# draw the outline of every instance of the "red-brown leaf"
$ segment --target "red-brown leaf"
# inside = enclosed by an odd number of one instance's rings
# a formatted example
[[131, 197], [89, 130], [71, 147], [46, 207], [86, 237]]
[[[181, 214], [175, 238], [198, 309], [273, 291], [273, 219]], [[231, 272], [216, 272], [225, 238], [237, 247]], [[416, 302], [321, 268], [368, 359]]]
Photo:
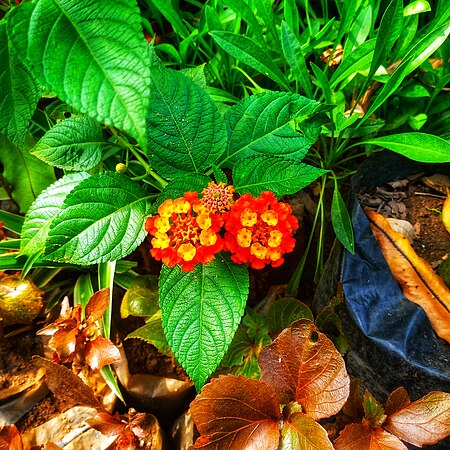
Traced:
[[90, 299], [85, 308], [85, 314], [86, 320], [90, 322], [94, 322], [98, 320], [103, 316], [106, 311], [110, 301], [110, 288], [104, 288], [94, 293], [94, 295]]
[[285, 404], [295, 400], [300, 403], [305, 413], [317, 420], [337, 413], [343, 407], [349, 394], [350, 381], [345, 368], [344, 360], [330, 339], [318, 331], [314, 324], [308, 320], [302, 319], [293, 323], [290, 328], [286, 329], [276, 338], [272, 344], [262, 350], [259, 359], [261, 370], [261, 380], [265, 382], [277, 392], [280, 403]]
[[46, 371], [46, 380], [48, 387], [53, 393], [57, 397], [67, 402], [67, 406], [83, 405], [93, 407], [99, 410], [104, 410], [92, 391], [82, 380], [66, 367], [56, 364], [51, 361], [39, 356], [34, 356], [33, 359], [35, 363], [38, 367], [43, 367]]
[[401, 287], [406, 298], [422, 307], [427, 315], [435, 332], [443, 339], [450, 343], [450, 291], [441, 278], [435, 274], [431, 266], [424, 260], [417, 255], [409, 242], [407, 237], [393, 230], [385, 218], [374, 211], [366, 210], [372, 231], [395, 279]]
[[354, 424], [347, 425], [341, 433], [338, 439], [334, 440], [334, 446], [336, 450], [407, 450], [407, 447], [396, 437], [378, 427], [372, 429], [368, 423], [361, 424], [353, 423]]
[[85, 350], [85, 358], [86, 362], [93, 370], [100, 369], [104, 366], [112, 363], [117, 361], [121, 359], [120, 351], [110, 340], [103, 337], [103, 336], [99, 336], [94, 340], [89, 340], [86, 345]]
[[280, 437], [279, 422], [281, 417], [279, 404], [275, 393], [265, 384], [257, 380], [249, 379], [242, 376], [226, 375], [212, 380], [212, 382], [204, 386], [199, 396], [191, 403], [190, 408], [195, 425], [202, 436], [197, 440], [193, 448], [224, 450], [273, 450], [277, 449]]
[[127, 423], [121, 420], [120, 417], [114, 416], [106, 412], [99, 412], [96, 416], [86, 421], [90, 426], [98, 431], [103, 434], [109, 436], [115, 436], [120, 434], [124, 432], [126, 428]]
[[334, 448], [328, 437], [326, 430], [312, 418], [302, 413], [294, 413], [283, 423], [282, 432], [282, 440], [280, 450], [290, 450], [294, 449], [309, 450], [333, 450]]
[[0, 450], [23, 450], [22, 440], [19, 434], [18, 430], [15, 425], [4, 425], [0, 430]]
[[386, 406], [385, 411], [387, 416], [393, 415], [396, 412], [406, 407], [410, 404], [410, 399], [408, 394], [405, 388], [399, 387], [394, 391], [390, 394], [386, 402]]
[[49, 342], [49, 347], [55, 351], [59, 357], [63, 362], [69, 362], [73, 356], [76, 350], [77, 342], [77, 337], [79, 332], [77, 328], [67, 329], [61, 329], [55, 332]]
[[410, 403], [402, 409], [389, 416], [384, 425], [385, 428], [402, 440], [417, 446], [430, 445], [439, 441], [450, 435], [450, 394], [436, 391], [430, 393], [418, 400]]

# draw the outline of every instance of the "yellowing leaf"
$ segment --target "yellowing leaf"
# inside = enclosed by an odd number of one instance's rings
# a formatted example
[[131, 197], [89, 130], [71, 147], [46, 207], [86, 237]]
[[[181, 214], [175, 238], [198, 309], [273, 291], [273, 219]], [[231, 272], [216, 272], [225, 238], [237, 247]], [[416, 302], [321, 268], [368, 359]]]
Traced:
[[384, 424], [385, 428], [402, 440], [419, 447], [436, 443], [441, 440], [450, 435], [450, 393], [438, 392], [431, 392], [418, 400], [410, 403], [402, 409], [389, 416]]
[[450, 233], [450, 192], [448, 192], [447, 195], [446, 199], [444, 202], [442, 210], [442, 221], [447, 231]]
[[312, 322], [306, 319], [302, 319], [295, 322], [278, 336], [271, 345], [264, 348], [259, 357], [259, 362], [261, 369], [261, 380], [273, 388], [278, 395], [280, 403], [286, 404], [294, 400], [301, 405], [305, 413], [316, 420], [336, 414], [343, 406], [349, 394], [349, 378], [345, 369], [344, 360], [330, 339], [320, 332]]
[[407, 447], [396, 437], [378, 427], [372, 429], [368, 423], [354, 423], [346, 426], [334, 443], [335, 450], [407, 450]]
[[280, 450], [289, 450], [293, 449], [310, 450], [316, 450], [319, 448], [322, 450], [333, 450], [334, 448], [328, 437], [326, 430], [312, 418], [302, 413], [294, 413], [289, 416], [288, 420], [284, 421], [282, 429], [282, 440]]
[[394, 277], [401, 287], [406, 298], [418, 304], [423, 308], [429, 319], [433, 328], [438, 335], [450, 343], [450, 291], [440, 277], [436, 275], [430, 265], [417, 255], [405, 236], [391, 229], [386, 219], [374, 211], [366, 210], [366, 214], [369, 218], [371, 229], [386, 260]]

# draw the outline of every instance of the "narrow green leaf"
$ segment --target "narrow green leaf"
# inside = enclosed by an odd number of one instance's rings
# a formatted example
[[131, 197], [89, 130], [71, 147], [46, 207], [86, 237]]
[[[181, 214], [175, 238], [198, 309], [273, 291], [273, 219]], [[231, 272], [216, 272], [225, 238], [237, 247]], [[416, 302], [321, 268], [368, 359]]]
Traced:
[[245, 0], [225, 0], [225, 4], [244, 20], [255, 37], [258, 42], [264, 42], [264, 38], [261, 27], [258, 20], [254, 14], [252, 10]]
[[166, 339], [162, 325], [162, 321], [160, 316], [153, 316], [147, 320], [146, 324], [139, 328], [138, 328], [131, 333], [126, 336], [126, 339], [133, 338], [137, 338], [143, 340], [148, 343], [155, 346], [158, 350], [160, 352], [164, 354], [171, 354], [171, 349]]
[[5, 21], [0, 22], [0, 42], [2, 43], [0, 47], [0, 134], [6, 135], [10, 141], [19, 146], [24, 143], [30, 121], [39, 99], [39, 92], [36, 84], [32, 76], [22, 63], [16, 54], [7, 36], [6, 29], [7, 25]]
[[44, 163], [34, 156], [30, 154], [29, 150], [35, 143], [34, 139], [29, 136], [25, 143], [25, 147], [20, 149], [13, 144], [4, 137], [0, 136], [0, 162], [4, 165], [3, 174], [5, 182], [11, 185], [12, 191], [12, 197], [20, 207], [20, 212], [25, 213], [42, 190], [46, 188], [55, 181], [54, 169]]
[[431, 7], [428, 1], [424, 0], [415, 0], [406, 6], [403, 11], [403, 15], [406, 17], [407, 16], [418, 14], [425, 12], [431, 11]]
[[371, 144], [386, 148], [416, 161], [428, 163], [441, 163], [450, 162], [450, 143], [440, 137], [429, 134], [417, 132], [404, 133], [380, 137], [372, 139], [359, 143], [359, 145], [364, 144]]
[[88, 173], [74, 173], [65, 176], [55, 182], [40, 194], [30, 207], [25, 217], [21, 235], [21, 254], [31, 255], [44, 249], [50, 227], [53, 221], [63, 211], [63, 204], [67, 196], [80, 182], [89, 177]]
[[81, 171], [90, 169], [99, 163], [102, 153], [102, 147], [107, 143], [104, 139], [100, 125], [94, 120], [85, 116], [80, 118], [74, 117], [69, 118], [58, 123], [54, 126], [45, 134], [31, 151], [31, 153], [48, 164], [66, 170]]
[[29, 14], [29, 8], [23, 11], [20, 6], [14, 9], [8, 17], [8, 34], [14, 45], [23, 48], [23, 43], [28, 37], [27, 60], [33, 74], [42, 85], [75, 108], [97, 120], [124, 130], [137, 139], [140, 144], [145, 146], [145, 116], [148, 104], [150, 79], [148, 58], [142, 57], [148, 54], [147, 45], [142, 32], [139, 10], [135, 1], [123, 2], [119, 0], [102, 0], [94, 2], [87, 0], [42, 0], [35, 3], [28, 22], [23, 13]]
[[233, 170], [233, 183], [236, 190], [239, 194], [249, 193], [254, 196], [258, 196], [264, 191], [270, 190], [278, 197], [297, 192], [305, 187], [322, 175], [328, 171], [301, 163], [291, 159], [282, 157], [270, 156], [253, 156], [239, 161], [235, 166]]
[[123, 403], [123, 404], [127, 404], [126, 403], [121, 392], [119, 387], [115, 376], [110, 365], [107, 365], [102, 367], [101, 372], [103, 378], [108, 385], [115, 394]]
[[333, 195], [331, 209], [331, 217], [333, 229], [338, 239], [350, 253], [354, 254], [354, 238], [352, 225], [350, 216], [344, 201], [340, 193], [336, 180], [335, 181], [334, 191]]
[[90, 177], [82, 182], [69, 193], [64, 202], [62, 213], [54, 219], [50, 227], [49, 240], [46, 249], [45, 258], [54, 261], [61, 261], [79, 264], [91, 264], [117, 260], [123, 258], [132, 252], [144, 239], [146, 235], [143, 226], [148, 206], [148, 194], [136, 183], [127, 177], [116, 172], [105, 172]]
[[151, 1], [157, 9], [169, 22], [172, 26], [176, 33], [184, 39], [190, 34], [184, 23], [182, 18], [174, 7], [171, 0], [151, 0]]
[[[293, 93], [279, 92], [274, 91], [254, 95], [245, 99], [229, 109], [224, 117], [227, 124], [229, 139], [226, 159], [221, 163], [227, 167], [231, 166], [240, 159], [255, 155], [274, 155], [283, 156], [300, 161], [306, 154], [311, 145], [315, 143], [319, 135], [321, 125], [315, 121], [318, 114], [328, 109], [327, 106]], [[295, 131], [294, 127], [298, 127], [301, 132]]]
[[381, 20], [377, 35], [373, 58], [369, 70], [368, 79], [371, 79], [379, 67], [383, 64], [397, 39], [400, 35], [402, 29], [403, 19], [403, 0], [391, 0]]
[[295, 0], [284, 0], [284, 18], [289, 28], [293, 32], [297, 39], [299, 38], [299, 23], [300, 25], [299, 12], [298, 7]]
[[[256, 6], [258, 16], [262, 19], [264, 25], [267, 31], [267, 34], [272, 36], [271, 37], [267, 36], [267, 38], [272, 40], [273, 43], [276, 48], [280, 48], [280, 43], [278, 34], [275, 22], [275, 18], [273, 6], [273, 0], [259, 0], [253, 4]], [[262, 41], [264, 45], [266, 41]]]
[[24, 221], [24, 217], [20, 216], [20, 215], [9, 212], [8, 211], [0, 210], [0, 222], [4, 222], [4, 228], [18, 234], [22, 233], [21, 232]]
[[208, 265], [198, 264], [193, 272], [183, 273], [178, 265], [173, 269], [163, 266], [161, 272], [159, 285], [163, 327], [168, 341], [177, 359], [187, 372], [198, 390], [202, 387], [208, 377], [216, 368], [229, 346], [243, 314], [249, 287], [249, 277], [246, 267], [232, 263], [228, 254], [220, 254]]
[[281, 31], [281, 42], [284, 55], [292, 70], [294, 78], [297, 79], [308, 97], [311, 98], [313, 97], [311, 84], [305, 60], [300, 43], [294, 34], [285, 22], [282, 22]]
[[162, 68], [154, 68], [152, 72], [152, 88], [151, 102], [147, 117], [147, 132], [149, 141], [150, 157], [153, 167], [164, 177], [172, 178], [183, 172], [196, 172], [201, 173], [212, 165], [225, 151], [226, 143], [226, 127], [214, 103], [202, 88], [182, 73]]
[[284, 75], [274, 63], [272, 59], [267, 52], [254, 41], [248, 37], [230, 32], [212, 31], [210, 34], [218, 45], [239, 61], [244, 63], [261, 73], [267, 76], [277, 83], [286, 90], [290, 91], [290, 87], [288, 82]]
[[78, 277], [74, 287], [73, 297], [74, 299], [74, 305], [80, 304], [82, 307], [82, 321], [85, 317], [85, 308], [90, 299], [94, 295], [94, 291], [93, 287], [90, 273], [83, 273]]
[[316, 78], [317, 79], [317, 83], [322, 90], [325, 98], [325, 100], [328, 104], [332, 104], [333, 102], [332, 97], [332, 93], [330, 85], [330, 82], [324, 72], [317, 66], [313, 63], [311, 63], [311, 67]]

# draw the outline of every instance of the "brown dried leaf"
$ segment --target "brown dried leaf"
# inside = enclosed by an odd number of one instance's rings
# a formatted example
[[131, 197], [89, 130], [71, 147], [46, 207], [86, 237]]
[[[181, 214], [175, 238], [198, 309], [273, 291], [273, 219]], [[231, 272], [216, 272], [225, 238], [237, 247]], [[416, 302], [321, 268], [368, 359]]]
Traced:
[[15, 425], [4, 425], [0, 430], [0, 450], [23, 450], [22, 440], [19, 434], [18, 430]]
[[389, 416], [385, 422], [384, 427], [397, 437], [416, 446], [430, 445], [439, 441], [450, 435], [450, 393], [433, 391], [418, 400], [410, 403], [402, 409]]
[[283, 426], [281, 431], [282, 435], [282, 441], [279, 450], [290, 450], [294, 449], [311, 450], [315, 450], [319, 449], [324, 450], [333, 450], [334, 448], [327, 435], [327, 431], [312, 418], [302, 413], [295, 413], [290, 415], [287, 421], [284, 421]]
[[334, 440], [334, 448], [337, 450], [407, 450], [407, 447], [396, 437], [378, 427], [372, 429], [368, 423], [354, 424], [347, 425], [341, 433], [338, 439]]
[[76, 349], [77, 345], [77, 338], [80, 331], [76, 328], [69, 328], [67, 329], [60, 329], [54, 333], [48, 344], [51, 349], [55, 351], [61, 361], [65, 363], [72, 361], [75, 354]]
[[394, 277], [401, 287], [406, 298], [418, 304], [423, 308], [429, 319], [433, 328], [438, 335], [450, 343], [450, 291], [440, 277], [436, 275], [430, 265], [418, 256], [409, 243], [407, 238], [399, 233], [392, 230], [384, 217], [373, 211], [365, 210], [369, 219], [372, 231], [389, 266]]
[[192, 449], [241, 450], [266, 450], [277, 449], [280, 437], [279, 422], [281, 417], [279, 403], [276, 395], [269, 386], [257, 380], [249, 379], [242, 376], [228, 375], [213, 379], [211, 383], [204, 386], [201, 392], [191, 404], [190, 409], [195, 425], [202, 436], [198, 439]]
[[280, 403], [285, 404], [295, 400], [300, 403], [305, 413], [317, 420], [337, 413], [343, 406], [348, 398], [350, 381], [345, 368], [344, 360], [330, 339], [318, 330], [312, 322], [306, 319], [302, 319], [295, 322], [275, 339], [273, 343], [262, 350], [259, 359], [261, 370], [261, 381], [265, 382], [277, 392]]
[[90, 299], [85, 308], [85, 313], [86, 321], [90, 322], [94, 322], [98, 320], [103, 316], [106, 311], [110, 301], [110, 288], [104, 288], [94, 293], [94, 294]]
[[127, 423], [119, 418], [121, 417], [111, 415], [107, 412], [99, 412], [96, 416], [91, 419], [87, 419], [86, 422], [93, 428], [105, 435], [109, 436], [113, 436], [120, 435], [126, 429]]
[[342, 409], [342, 412], [354, 422], [360, 422], [364, 415], [363, 398], [361, 386], [361, 381], [358, 379], [351, 379], [350, 384], [350, 393], [348, 398], [345, 404]]
[[394, 391], [390, 394], [386, 402], [385, 409], [386, 415], [388, 416], [392, 415], [396, 412], [406, 407], [410, 404], [410, 399], [408, 394], [405, 388], [399, 387]]
[[85, 359], [87, 364], [94, 370], [99, 369], [106, 365], [108, 365], [121, 359], [121, 355], [119, 349], [108, 339], [102, 336], [98, 336], [95, 340], [90, 340], [86, 343], [85, 352]]
[[82, 380], [66, 367], [56, 364], [51, 361], [39, 356], [33, 356], [33, 360], [36, 365], [45, 369], [46, 371], [46, 380], [48, 387], [53, 393], [57, 397], [67, 402], [68, 406], [81, 405], [90, 406], [102, 410], [104, 409], [91, 390]]

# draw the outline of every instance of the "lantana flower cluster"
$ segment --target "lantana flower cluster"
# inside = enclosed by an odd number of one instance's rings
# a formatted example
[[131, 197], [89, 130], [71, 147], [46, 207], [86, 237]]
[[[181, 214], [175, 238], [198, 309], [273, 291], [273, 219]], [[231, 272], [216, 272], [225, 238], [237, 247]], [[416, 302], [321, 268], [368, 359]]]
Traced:
[[295, 240], [292, 235], [294, 230], [298, 229], [298, 223], [289, 204], [277, 200], [272, 192], [266, 190], [258, 198], [246, 193], [234, 202], [234, 188], [223, 183], [210, 182], [202, 192], [200, 198], [197, 192], [187, 191], [182, 198], [165, 200], [158, 208], [158, 214], [148, 218], [144, 229], [150, 233], [152, 248], [150, 252], [153, 257], [169, 267], [179, 265], [184, 272], [192, 271], [197, 263], [207, 264], [213, 260], [216, 254], [224, 250], [229, 251], [234, 262], [238, 264], [247, 264], [256, 269], [261, 269], [267, 265], [278, 267], [284, 262], [283, 255], [294, 250]]

